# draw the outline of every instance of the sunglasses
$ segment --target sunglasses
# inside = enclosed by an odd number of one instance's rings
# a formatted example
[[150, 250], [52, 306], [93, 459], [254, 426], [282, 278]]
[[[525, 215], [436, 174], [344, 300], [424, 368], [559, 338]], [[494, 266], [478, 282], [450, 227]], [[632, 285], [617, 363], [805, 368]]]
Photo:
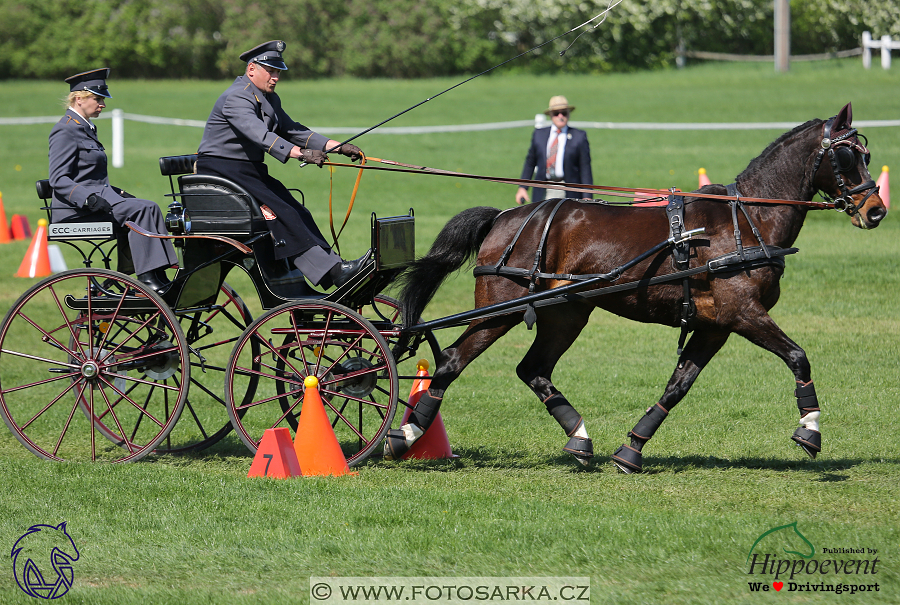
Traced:
[[555, 111], [551, 111], [551, 116], [560, 116], [558, 115], [564, 116], [568, 116], [570, 111], [566, 110], [553, 110]]

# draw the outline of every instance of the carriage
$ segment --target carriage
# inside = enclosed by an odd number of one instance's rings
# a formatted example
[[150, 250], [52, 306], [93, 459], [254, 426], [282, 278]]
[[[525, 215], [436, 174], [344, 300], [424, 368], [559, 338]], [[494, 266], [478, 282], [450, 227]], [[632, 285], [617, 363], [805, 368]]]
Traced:
[[[111, 266], [128, 262], [127, 247], [118, 242], [124, 228], [139, 230], [133, 223], [120, 228], [103, 212], [48, 224], [48, 240], [73, 246], [81, 256], [84, 267], [52, 275], [27, 290], [9, 310], [0, 330], [3, 369], [0, 376], [0, 409], [8, 427], [24, 446], [40, 457], [55, 460], [135, 461], [150, 453], [183, 453], [207, 449], [233, 429], [251, 452], [255, 452], [266, 428], [297, 425], [305, 377], [316, 375], [336, 434], [350, 466], [359, 463], [375, 450], [390, 425], [401, 397], [401, 378], [396, 367], [426, 341], [437, 347], [432, 333], [425, 334], [404, 351], [390, 351], [401, 327], [396, 301], [380, 294], [414, 253], [414, 215], [371, 217], [371, 252], [362, 270], [342, 286], [326, 294], [311, 287], [299, 270], [274, 257], [274, 243], [256, 200], [236, 183], [219, 177], [192, 174], [196, 155], [160, 157], [160, 172], [169, 178], [173, 198], [165, 222], [179, 254], [179, 266], [170, 284], [158, 293]], [[254, 319], [244, 299], [225, 279], [236, 268], [248, 275], [264, 312]], [[53, 196], [47, 180], [37, 182], [38, 197], [46, 202]]]
[[[652, 404], [611, 459], [626, 473], [642, 471], [642, 449], [733, 332], [780, 357], [794, 376], [800, 425], [790, 438], [812, 458], [821, 450], [820, 411], [807, 355], [767, 314], [777, 301], [785, 262], [809, 209], [831, 208], [847, 214], [855, 227], [874, 229], [888, 213], [868, 170], [869, 152], [853, 125], [850, 104], [829, 120], [813, 119], [780, 136], [729, 185], [707, 185], [693, 193], [664, 192], [665, 208], [627, 208], [605, 201], [554, 200], [504, 211], [483, 206], [462, 211], [443, 228], [426, 256], [414, 260], [414, 216], [371, 218], [372, 255], [362, 272], [328, 295], [310, 287], [299, 271], [274, 258], [274, 242], [253, 196], [226, 179], [191, 174], [195, 155], [161, 158], [161, 172], [169, 177], [174, 200], [166, 220], [170, 236], [176, 238], [181, 260], [172, 284], [159, 295], [126, 275], [110, 270], [111, 256], [95, 240], [115, 242], [113, 226], [100, 223], [50, 226], [51, 237], [70, 243], [88, 240], [85, 268], [60, 273], [36, 284], [15, 303], [0, 326], [0, 412], [17, 439], [38, 456], [50, 459], [135, 460], [147, 454], [197, 450], [212, 445], [232, 428], [253, 453], [267, 428], [297, 425], [305, 377], [315, 375], [336, 436], [350, 465], [360, 464], [384, 442], [385, 458], [399, 458], [434, 421], [446, 390], [470, 362], [518, 323], [537, 327], [535, 340], [516, 371], [570, 438], [563, 449], [585, 464], [594, 453], [583, 419], [551, 381], [552, 370], [598, 307], [631, 319], [681, 328], [677, 365], [659, 401]], [[423, 323], [421, 314], [446, 277], [477, 254], [475, 309]], [[399, 364], [413, 357], [423, 345], [429, 347], [438, 368], [413, 407], [401, 397]], [[225, 277], [237, 267], [249, 275], [265, 312], [255, 319]], [[452, 345], [441, 350], [433, 331], [460, 324], [468, 326]], [[403, 285], [398, 301], [380, 294], [399, 277]], [[400, 429], [391, 428], [399, 405], [411, 408]], [[619, 196], [634, 189], [595, 187]], [[50, 198], [46, 182], [38, 182], [39, 197]], [[104, 269], [90, 267], [93, 255], [102, 258]], [[517, 184], [558, 185], [509, 179]]]

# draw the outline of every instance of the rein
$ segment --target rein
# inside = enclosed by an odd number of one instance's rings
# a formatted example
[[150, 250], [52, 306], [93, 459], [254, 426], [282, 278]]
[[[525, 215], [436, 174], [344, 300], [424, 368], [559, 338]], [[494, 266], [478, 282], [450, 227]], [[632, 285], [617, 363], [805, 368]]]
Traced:
[[359, 169], [344, 219], [338, 231], [335, 233], [332, 207], [333, 177], [334, 170], [329, 166], [330, 175], [329, 186], [329, 223], [330, 229], [333, 239], [333, 244], [339, 256], [341, 254], [338, 241], [339, 237], [347, 223], [351, 214], [362, 176], [363, 172], [363, 167], [367, 161], [365, 154], [362, 154], [362, 158], [360, 162]]
[[[613, 187], [602, 185], [573, 185], [556, 182], [479, 175], [406, 164], [391, 160], [369, 157], [369, 161], [398, 167], [365, 166], [346, 163], [324, 162], [329, 166], [348, 167], [363, 170], [375, 170], [400, 173], [448, 176], [491, 182], [529, 186], [537, 186], [542, 188], [589, 193], [599, 192], [618, 197], [633, 197], [635, 193], [641, 193], [662, 198], [670, 194], [670, 190]], [[835, 202], [827, 202], [746, 197], [740, 196], [740, 201], [747, 203], [808, 206], [818, 209], [826, 209], [835, 208]], [[724, 201], [738, 201], [737, 197], [733, 195], [701, 194], [691, 195], [693, 197]], [[593, 203], [601, 203], [609, 205], [631, 205], [635, 202], [610, 202], [601, 201]], [[647, 201], [642, 199], [639, 203]]]

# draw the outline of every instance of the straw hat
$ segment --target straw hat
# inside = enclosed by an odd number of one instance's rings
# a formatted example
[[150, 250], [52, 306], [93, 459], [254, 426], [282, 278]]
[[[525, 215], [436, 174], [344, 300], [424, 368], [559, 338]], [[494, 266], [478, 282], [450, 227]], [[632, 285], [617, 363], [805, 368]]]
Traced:
[[543, 112], [547, 115], [550, 115], [553, 111], [568, 110], [569, 112], [574, 111], [575, 107], [570, 105], [569, 104], [565, 96], [558, 95], [551, 97], [549, 104], [549, 108]]

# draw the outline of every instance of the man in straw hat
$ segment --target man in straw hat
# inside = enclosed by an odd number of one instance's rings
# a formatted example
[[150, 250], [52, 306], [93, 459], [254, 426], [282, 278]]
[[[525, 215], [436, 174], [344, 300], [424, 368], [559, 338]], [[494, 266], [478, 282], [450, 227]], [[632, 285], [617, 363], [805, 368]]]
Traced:
[[[560, 95], [551, 97], [548, 108], [544, 113], [551, 117], [552, 126], [544, 128], [535, 129], [522, 171], [521, 178], [578, 184], [593, 184], [589, 143], [585, 132], [568, 125], [569, 117], [576, 107], [570, 105], [566, 97]], [[547, 189], [535, 187], [531, 202], [537, 202], [551, 198], [592, 198], [592, 194], [556, 189]], [[516, 194], [516, 204], [522, 204], [528, 201], [528, 188], [520, 185]]]
[[241, 54], [239, 59], [246, 64], [245, 70], [217, 100], [207, 121], [198, 152], [197, 173], [224, 177], [244, 187], [259, 203], [273, 237], [275, 259], [286, 259], [300, 270], [312, 284], [324, 287], [341, 286], [364, 266], [368, 252], [357, 260], [345, 261], [331, 249], [307, 209], [297, 202], [282, 183], [268, 174], [264, 159], [266, 153], [283, 163], [293, 159], [322, 166], [327, 159], [324, 152], [333, 149], [355, 161], [363, 155], [356, 145], [339, 143], [315, 132], [291, 119], [282, 108], [279, 96], [274, 92], [281, 75], [287, 68], [282, 55], [286, 44], [280, 40], [273, 40], [259, 45]]

